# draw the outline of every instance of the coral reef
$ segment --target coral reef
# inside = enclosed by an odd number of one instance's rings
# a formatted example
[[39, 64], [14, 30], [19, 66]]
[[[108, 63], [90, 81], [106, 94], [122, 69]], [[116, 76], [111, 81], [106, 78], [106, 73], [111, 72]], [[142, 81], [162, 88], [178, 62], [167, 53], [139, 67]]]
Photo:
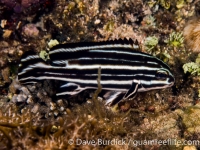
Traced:
[[[39, 19], [37, 18], [45, 12], [45, 11], [50, 10], [52, 9], [54, 5], [54, 1], [46, 0], [19, 0], [21, 1], [15, 0], [2, 0], [0, 3], [1, 11], [1, 15], [0, 19], [5, 21], [3, 22], [5, 22], [3, 27], [5, 31], [6, 30], [10, 29], [8, 30], [14, 31], [19, 28], [23, 25], [26, 24], [27, 20], [32, 21], [35, 19]], [[32, 16], [31, 20], [27, 18], [30, 16]]]
[[[200, 10], [200, 2], [189, 0], [132, 0], [128, 1], [114, 0], [107, 1], [89, 0], [1, 0], [0, 5], [0, 78], [0, 145], [1, 149], [139, 149], [200, 149], [200, 144], [194, 144], [182, 145], [177, 143], [164, 145], [157, 144], [149, 145], [140, 145], [136, 141], [176, 139], [182, 141], [186, 140], [191, 141], [200, 140], [199, 133], [199, 112], [200, 108], [199, 103], [200, 98], [199, 57], [199, 24], [198, 17]], [[45, 81], [30, 85], [20, 85], [16, 80], [18, 66], [21, 56], [27, 51], [34, 51], [43, 59], [47, 62], [49, 49], [55, 45], [69, 42], [100, 41], [118, 38], [131, 38], [138, 41], [140, 45], [141, 51], [148, 53], [160, 58], [168, 64], [176, 78], [176, 83], [171, 89], [157, 90], [138, 94], [137, 98], [131, 101], [122, 103], [117, 107], [113, 108], [107, 108], [101, 98], [97, 96], [98, 91], [85, 91], [72, 98], [56, 97], [55, 93], [61, 83], [53, 81]], [[107, 144], [103, 145], [70, 143], [70, 139], [75, 141], [78, 139], [94, 141], [100, 139], [113, 141], [120, 140], [124, 140], [126, 144]], [[128, 143], [131, 140], [136, 142]]]

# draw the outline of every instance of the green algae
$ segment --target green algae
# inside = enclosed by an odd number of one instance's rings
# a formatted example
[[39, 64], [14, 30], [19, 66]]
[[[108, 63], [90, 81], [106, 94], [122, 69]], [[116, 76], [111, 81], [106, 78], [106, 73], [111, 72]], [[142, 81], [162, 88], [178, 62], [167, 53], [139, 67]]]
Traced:
[[192, 74], [193, 75], [198, 75], [199, 77], [200, 73], [200, 54], [198, 54], [198, 55], [195, 62], [190, 62], [183, 65], [184, 74], [185, 73], [187, 73], [188, 72]]
[[145, 46], [148, 52], [149, 51], [150, 51], [157, 46], [158, 42], [158, 38], [154, 36], [150, 36], [146, 38], [145, 41]]
[[43, 50], [39, 53], [39, 57], [46, 61], [49, 59], [49, 56], [47, 52]]
[[171, 34], [170, 32], [169, 38], [166, 40], [165, 41], [169, 46], [176, 47], [183, 47], [184, 37], [183, 38], [183, 33], [176, 32], [172, 32]]

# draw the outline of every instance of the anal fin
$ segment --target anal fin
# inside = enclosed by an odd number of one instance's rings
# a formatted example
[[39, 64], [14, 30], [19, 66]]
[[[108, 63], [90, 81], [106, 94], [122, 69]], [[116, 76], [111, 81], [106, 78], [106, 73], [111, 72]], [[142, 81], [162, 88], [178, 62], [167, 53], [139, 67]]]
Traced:
[[68, 96], [72, 96], [77, 94], [84, 90], [84, 88], [81, 88], [80, 85], [73, 83], [65, 83], [67, 84], [62, 84], [64, 85], [60, 86], [60, 88], [56, 95], [59, 96], [64, 95]]
[[103, 97], [105, 98], [106, 102], [106, 104], [104, 105], [112, 106], [118, 103], [123, 99], [124, 93], [123, 92], [115, 91], [110, 91], [106, 92], [106, 93]]
[[116, 91], [109, 91], [103, 96], [106, 100], [106, 105], [112, 106], [120, 102], [120, 101], [129, 100], [130, 98], [134, 98], [136, 96], [138, 89], [138, 87], [140, 83], [140, 81], [136, 80], [135, 82], [135, 79], [132, 83], [132, 84], [130, 88], [126, 93], [125, 95], [124, 92]]

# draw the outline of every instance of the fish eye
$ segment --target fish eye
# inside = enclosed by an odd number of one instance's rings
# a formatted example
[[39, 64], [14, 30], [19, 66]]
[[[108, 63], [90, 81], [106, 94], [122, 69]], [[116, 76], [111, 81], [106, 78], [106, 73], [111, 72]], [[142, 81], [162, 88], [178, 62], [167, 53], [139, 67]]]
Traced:
[[155, 76], [158, 80], [159, 79], [163, 80], [167, 78], [168, 78], [169, 75], [167, 71], [160, 70], [158, 71], [157, 72]]

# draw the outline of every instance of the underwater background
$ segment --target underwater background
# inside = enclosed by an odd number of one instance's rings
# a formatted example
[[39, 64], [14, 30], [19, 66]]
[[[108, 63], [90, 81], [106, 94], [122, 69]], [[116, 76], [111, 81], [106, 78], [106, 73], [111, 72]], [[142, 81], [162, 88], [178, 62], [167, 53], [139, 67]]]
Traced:
[[[200, 149], [200, 0], [194, 0], [86, 0], [0, 0], [0, 113], [0, 149], [4, 150], [9, 149], [17, 150], [24, 149], [103, 149], [130, 149], [141, 150], [145, 149], [160, 150], [195, 150]], [[58, 85], [57, 81], [51, 81], [47, 80], [30, 85], [21, 85], [17, 81], [18, 66], [22, 55], [26, 52], [33, 51], [46, 61], [48, 57], [48, 51], [54, 46], [60, 44], [76, 42], [84, 42], [113, 40], [122, 38], [130, 38], [138, 41], [141, 51], [157, 57], [167, 63], [172, 71], [176, 80], [173, 87], [161, 90], [156, 90], [140, 93], [139, 92], [134, 100], [122, 103], [117, 107], [110, 108], [104, 105], [105, 102], [98, 96], [99, 89], [91, 96], [91, 91], [86, 91], [81, 93], [75, 97], [68, 99], [56, 99], [55, 94]]]

